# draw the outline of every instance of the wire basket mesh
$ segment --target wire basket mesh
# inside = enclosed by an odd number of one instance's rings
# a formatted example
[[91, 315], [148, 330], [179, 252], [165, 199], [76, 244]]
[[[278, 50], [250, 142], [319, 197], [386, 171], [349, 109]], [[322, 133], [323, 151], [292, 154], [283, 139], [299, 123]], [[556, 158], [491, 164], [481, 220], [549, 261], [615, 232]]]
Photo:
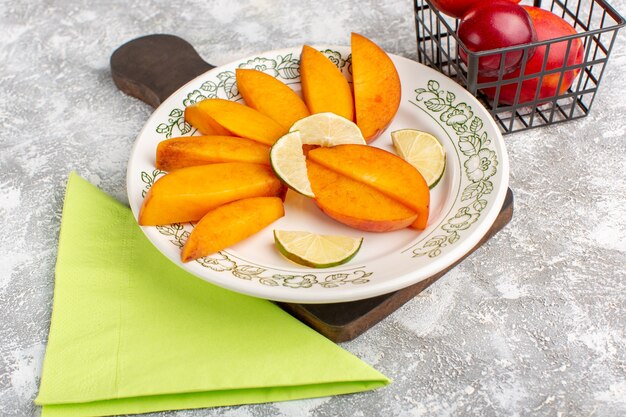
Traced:
[[[436, 69], [462, 85], [484, 103], [504, 134], [585, 117], [589, 112], [619, 30], [624, 24], [624, 20], [605, 0], [557, 0], [547, 1], [535, 0], [532, 5], [551, 11], [574, 27], [577, 33], [559, 38], [488, 51], [474, 52], [467, 49], [457, 36], [459, 21], [440, 12], [427, 0], [415, 0], [415, 9], [418, 61]], [[480, 57], [499, 55], [501, 64], [498, 72], [488, 77], [479, 74], [478, 65]], [[565, 59], [562, 64], [548, 68], [545, 63], [550, 49], [565, 48]], [[521, 54], [522, 56], [520, 69], [512, 73], [505, 73], [504, 65], [507, 54]], [[543, 65], [539, 68], [531, 68], [529, 63], [534, 54], [544, 54]], [[467, 60], [462, 60], [459, 53], [460, 48], [467, 54]]]

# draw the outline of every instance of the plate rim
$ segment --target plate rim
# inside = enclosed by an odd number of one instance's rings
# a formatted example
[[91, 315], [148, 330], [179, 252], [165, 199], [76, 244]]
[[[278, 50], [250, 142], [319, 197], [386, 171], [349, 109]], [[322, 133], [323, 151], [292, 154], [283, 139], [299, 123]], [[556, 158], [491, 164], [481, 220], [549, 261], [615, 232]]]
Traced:
[[[487, 212], [481, 214], [485, 216], [472, 232], [467, 235], [462, 243], [454, 247], [442, 257], [401, 275], [395, 276], [392, 280], [360, 286], [352, 286], [349, 291], [330, 291], [326, 293], [330, 296], [320, 300], [319, 293], [308, 291], [290, 291], [287, 297], [272, 295], [278, 288], [283, 288], [283, 293], [295, 288], [273, 287], [260, 285], [246, 286], [236, 285], [241, 281], [231, 280], [215, 279], [209, 279], [187, 268], [178, 260], [174, 260], [164, 252], [164, 242], [152, 237], [157, 231], [155, 227], [147, 226], [139, 226], [152, 245], [164, 256], [187, 272], [209, 283], [240, 293], [256, 297], [282, 302], [312, 304], [337, 303], [360, 300], [394, 292], [420, 282], [458, 262], [476, 246], [493, 225], [505, 200], [510, 178], [510, 171], [508, 154], [502, 134], [489, 112], [471, 93], [447, 76], [421, 63], [399, 55], [388, 53], [392, 59], [417, 67], [428, 75], [423, 78], [443, 79], [454, 84], [467, 94], [462, 98], [469, 103], [473, 109], [479, 108], [484, 116], [480, 119], [490, 125], [496, 137], [492, 138], [498, 145], [498, 170], [501, 170], [502, 180], [500, 186], [491, 197], [493, 208]], [[137, 210], [131, 199], [131, 184], [136, 182], [130, 177], [138, 172], [132, 169], [139, 144], [139, 140], [153, 123], [160, 110], [170, 106], [169, 102], [193, 84], [212, 75], [212, 73], [224, 71], [224, 67], [232, 67], [259, 57], [276, 56], [288, 53], [297, 53], [300, 47], [294, 46], [256, 53], [215, 67], [190, 80], [176, 90], [153, 111], [135, 138], [128, 160], [126, 177], [127, 195], [134, 218], [138, 216]], [[347, 46], [317, 44], [312, 46], [319, 50], [329, 49], [350, 57], [351, 48]], [[414, 278], [415, 272], [419, 269], [419, 278]], [[416, 242], [412, 242], [409, 247], [415, 246]], [[455, 207], [456, 199], [450, 207]], [[432, 231], [438, 230], [440, 223]], [[218, 273], [211, 271], [207, 275]], [[447, 220], [445, 215], [441, 222]]]

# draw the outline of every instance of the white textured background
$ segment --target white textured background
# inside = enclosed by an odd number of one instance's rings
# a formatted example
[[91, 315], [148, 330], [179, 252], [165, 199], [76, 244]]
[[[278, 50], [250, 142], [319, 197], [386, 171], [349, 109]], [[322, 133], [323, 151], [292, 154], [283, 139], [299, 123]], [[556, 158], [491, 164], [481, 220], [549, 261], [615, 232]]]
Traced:
[[[163, 413], [168, 416], [498, 416], [626, 416], [626, 81], [626, 30], [620, 32], [590, 117], [581, 120], [505, 137], [511, 161], [511, 186], [516, 196], [514, 220], [508, 227], [431, 288], [358, 339], [342, 345], [393, 379], [395, 383], [385, 389], [361, 394], [283, 403]], [[206, 60], [216, 65], [260, 51], [306, 43], [348, 44], [351, 30], [370, 37], [388, 51], [416, 59], [412, 2], [408, 0], [320, 0], [316, 2], [263, 0], [187, 0], [179, 3], [154, 0], [47, 0], [0, 0], [0, 345], [0, 417], [38, 415], [40, 410], [34, 405], [50, 319], [56, 250], [64, 189], [69, 170], [74, 170], [119, 200], [126, 201], [125, 167], [132, 144], [152, 108], [119, 92], [111, 81], [107, 60], [114, 49], [130, 39], [149, 33], [172, 33], [189, 40]], [[626, 0], [610, 1], [624, 15]]]

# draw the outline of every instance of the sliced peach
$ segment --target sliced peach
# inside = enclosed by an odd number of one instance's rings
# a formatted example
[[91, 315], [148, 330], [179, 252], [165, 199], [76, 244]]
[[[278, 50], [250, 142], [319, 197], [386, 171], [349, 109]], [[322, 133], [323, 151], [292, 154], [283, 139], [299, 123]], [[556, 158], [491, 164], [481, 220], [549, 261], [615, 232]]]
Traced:
[[147, 193], [139, 213], [139, 224], [144, 226], [151, 225], [161, 225], [181, 222], [196, 221], [202, 218], [207, 212], [216, 207], [239, 199], [262, 196], [279, 196], [284, 191], [281, 183], [273, 174], [270, 167], [263, 165], [239, 162], [231, 162], [197, 166], [180, 169], [167, 174], [156, 181]]
[[205, 113], [207, 112], [202, 111], [200, 106], [192, 105], [185, 108], [184, 116], [185, 120], [199, 131], [202, 135], [222, 135], [227, 136], [232, 134]]
[[231, 136], [192, 136], [174, 138], [162, 141], [158, 144], [156, 154], [156, 167], [161, 170], [170, 171], [191, 166], [225, 162], [244, 162], [264, 164], [269, 166], [269, 146], [248, 139]]
[[198, 222], [188, 238], [183, 248], [181, 256], [182, 261], [186, 262], [209, 255], [226, 248], [256, 233], [284, 215], [283, 203], [279, 197], [257, 197], [243, 199], [220, 206], [210, 211]]
[[286, 129], [288, 129], [297, 121], [305, 117], [311, 115], [303, 100], [290, 88], [282, 82], [272, 76], [257, 70], [245, 69], [236, 69], [236, 76], [238, 89], [248, 106], [258, 111], [274, 120]]
[[340, 145], [333, 147], [322, 147], [310, 150], [307, 157], [312, 161], [349, 178], [368, 185], [418, 213], [418, 218], [411, 226], [419, 229], [424, 229], [427, 223], [429, 211], [430, 193], [426, 182], [417, 169], [396, 155], [381, 149], [365, 145]]
[[352, 54], [353, 83], [356, 113], [356, 122], [368, 143], [378, 137], [392, 121], [399, 107], [401, 96], [401, 88], [400, 79], [394, 64], [384, 50], [368, 39], [356, 33], [352, 33], [351, 42]]
[[[208, 121], [214, 122], [230, 133], [224, 134], [247, 138], [267, 145], [271, 145], [280, 137], [287, 133], [288, 129], [283, 127], [272, 119], [256, 110], [242, 104], [224, 99], [210, 98], [201, 101], [191, 106], [187, 107], [186, 112], [190, 112], [194, 114], [198, 113], [200, 119], [208, 123]], [[225, 133], [219, 133], [221, 136]]]
[[302, 89], [305, 103], [312, 114], [326, 112], [331, 112], [348, 119], [354, 121], [354, 106], [352, 94], [350, 87], [346, 79], [338, 68], [323, 54], [310, 46], [304, 45], [301, 55], [300, 66], [300, 72]]
[[344, 224], [357, 229], [372, 232], [384, 232], [404, 228], [412, 224], [417, 217], [417, 213], [407, 207], [370, 186], [349, 178], [307, 159], [308, 176], [315, 194], [315, 201], [321, 210], [330, 217]]

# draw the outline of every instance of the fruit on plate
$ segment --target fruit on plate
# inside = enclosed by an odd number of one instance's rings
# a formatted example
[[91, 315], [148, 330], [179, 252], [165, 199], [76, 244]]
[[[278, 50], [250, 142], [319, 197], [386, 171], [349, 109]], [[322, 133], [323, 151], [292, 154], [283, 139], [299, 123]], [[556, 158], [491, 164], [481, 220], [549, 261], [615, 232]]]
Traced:
[[300, 72], [302, 91], [305, 103], [312, 114], [326, 112], [331, 112], [350, 120], [354, 120], [354, 106], [351, 89], [346, 79], [338, 68], [321, 52], [307, 45], [304, 45], [301, 53], [300, 64]]
[[401, 88], [400, 79], [394, 64], [386, 53], [375, 43], [361, 35], [353, 33], [351, 37], [354, 96], [356, 115], [356, 122], [362, 132], [365, 139], [368, 143], [377, 138], [392, 121], [399, 107], [401, 96]]
[[428, 133], [413, 129], [403, 129], [391, 133], [392, 142], [396, 151], [400, 157], [418, 169], [426, 181], [427, 185], [431, 189], [438, 183], [443, 176], [445, 170], [446, 160], [446, 154], [444, 149], [440, 142], [432, 135]]
[[139, 213], [139, 224], [143, 226], [160, 225], [183, 222], [196, 221], [200, 219], [209, 211], [219, 206], [239, 199], [263, 196], [279, 196], [283, 190], [283, 185], [273, 174], [271, 168], [263, 165], [239, 162], [231, 162], [197, 166], [180, 169], [167, 174], [157, 180], [152, 186], [146, 195]]
[[315, 146], [333, 147], [342, 144], [366, 144], [359, 128], [355, 123], [333, 113], [326, 112], [314, 114], [298, 121], [293, 125], [288, 134], [280, 138], [272, 147], [270, 153], [270, 163], [275, 173], [288, 187], [301, 194], [313, 198], [314, 196], [307, 174], [305, 153], [304, 148], [307, 152]]
[[[420, 230], [425, 228], [428, 220], [430, 197], [430, 193], [427, 183], [417, 169], [401, 158], [385, 150], [365, 145], [341, 145], [330, 148], [319, 147], [308, 152], [308, 159], [342, 175], [372, 187], [407, 207], [419, 215], [411, 226]], [[314, 185], [313, 190], [317, 198], [317, 193]]]
[[[580, 38], [571, 39], [571, 45], [568, 52], [568, 40], [550, 44], [549, 52], [546, 58], [546, 45], [537, 46], [534, 54], [527, 61], [523, 75], [528, 76], [539, 73], [545, 63], [545, 71], [555, 70], [565, 66], [572, 66], [582, 63], [584, 52], [583, 44]], [[518, 103], [522, 104], [535, 100], [535, 96], [540, 100], [548, 99], [567, 91], [580, 71], [580, 69], [571, 69], [564, 72], [559, 71], [544, 75], [540, 85], [538, 76], [522, 81]], [[547, 10], [529, 6], [521, 6], [527, 11], [531, 18], [537, 34], [537, 41], [543, 41], [576, 34], [576, 30], [568, 23], [560, 17]], [[517, 80], [501, 86], [498, 100], [500, 104], [514, 105], [518, 86]], [[521, 69], [517, 69], [513, 72], [504, 76], [504, 81], [520, 77]], [[491, 99], [495, 98], [496, 87], [481, 90]], [[495, 77], [479, 77], [479, 82], [497, 81]]]
[[[350, 227], [369, 232], [385, 232], [405, 228], [414, 223], [417, 217], [417, 213], [401, 203], [366, 184], [347, 177], [310, 160], [307, 160], [308, 174], [315, 197], [315, 202], [322, 211], [330, 217]], [[334, 149], [332, 148], [317, 148], [321, 149]]]
[[314, 197], [310, 182], [307, 174], [306, 159], [303, 152], [301, 136], [299, 131], [295, 131], [287, 134], [280, 138], [272, 147], [270, 153], [270, 163], [275, 175], [289, 187], [295, 191], [308, 197]]
[[274, 120], [286, 129], [288, 129], [297, 121], [311, 114], [304, 102], [295, 92], [282, 82], [270, 75], [260, 71], [249, 69], [236, 69], [236, 76], [237, 86], [240, 93], [248, 106], [258, 111]]
[[203, 111], [201, 106], [195, 105], [185, 107], [184, 116], [185, 121], [195, 128], [203, 135], [217, 135], [228, 136], [232, 133], [223, 127], [210, 117], [208, 117], [205, 111]]
[[284, 215], [283, 201], [277, 197], [256, 197], [254, 198], [246, 198], [222, 205], [206, 213], [191, 232], [182, 250], [181, 257], [182, 261], [186, 262], [212, 254], [232, 245], [256, 233]]
[[[212, 126], [216, 124], [227, 131], [225, 134], [247, 138], [266, 145], [271, 145], [288, 130], [267, 116], [249, 107], [239, 103], [223, 99], [215, 98], [208, 98], [185, 108], [185, 118], [194, 126], [201, 130], [198, 126], [207, 124]], [[202, 121], [197, 125], [193, 122], [198, 120]], [[204, 133], [209, 135], [215, 133]], [[195, 116], [190, 119], [190, 115]], [[223, 135], [225, 133], [217, 133]]]
[[329, 112], [324, 112], [311, 115], [298, 121], [290, 128], [290, 132], [299, 131], [303, 145], [317, 145], [327, 147], [343, 144], [366, 144], [360, 129], [355, 123], [345, 118]]
[[270, 147], [249, 139], [231, 136], [190, 136], [173, 138], [162, 141], [158, 144], [156, 154], [156, 167], [161, 170], [170, 171], [191, 166], [225, 162], [245, 162], [269, 165], [269, 151]]
[[[457, 30], [457, 34], [466, 48], [473, 52], [478, 52], [508, 47], [528, 44], [535, 41], [537, 37], [532, 21], [527, 11], [521, 6], [508, 0], [493, 0], [479, 3], [468, 10], [461, 20]], [[505, 53], [503, 63], [501, 53], [479, 57], [478, 64], [478, 73], [487, 76], [497, 76], [502, 64], [504, 73], [508, 73], [520, 67], [524, 52], [522, 49]], [[464, 62], [468, 64], [468, 56], [466, 50], [459, 45], [459, 55]], [[529, 51], [530, 57], [534, 51]]]
[[[479, 3], [489, 4], [492, 0], [429, 0], [438, 10], [447, 15], [456, 18], [462, 18], [467, 10]], [[513, 2], [518, 3], [522, 0], [509, 0]]]
[[[306, 196], [312, 197], [321, 210], [332, 218], [351, 227], [372, 232], [390, 231], [408, 227], [424, 229], [428, 220], [429, 192], [428, 185], [415, 167], [386, 151], [366, 145], [375, 138], [391, 123], [398, 109], [401, 96], [400, 80], [393, 62], [381, 48], [361, 35], [352, 34], [352, 60], [355, 98], [344, 74], [322, 52], [304, 45], [299, 66], [304, 100], [282, 82], [260, 71], [245, 69], [236, 69], [237, 86], [246, 104], [218, 98], [205, 99], [185, 108], [185, 117], [203, 136], [177, 137], [157, 144], [156, 167], [169, 172], [154, 183], [146, 195], [139, 213], [139, 224], [145, 226], [198, 221], [183, 248], [180, 258], [185, 262], [212, 254], [245, 239], [284, 215], [285, 184]], [[343, 236], [318, 235], [308, 232], [277, 232], [274, 237], [281, 252], [294, 261], [317, 268], [335, 266], [349, 261], [359, 250], [362, 240]]]
[[355, 238], [346, 236], [328, 235], [322, 235], [304, 231], [292, 231], [274, 230], [274, 235], [275, 243], [280, 253], [290, 260], [299, 264], [315, 268], [326, 268], [340, 265], [346, 263], [354, 257], [358, 252], [363, 242], [363, 238]]

